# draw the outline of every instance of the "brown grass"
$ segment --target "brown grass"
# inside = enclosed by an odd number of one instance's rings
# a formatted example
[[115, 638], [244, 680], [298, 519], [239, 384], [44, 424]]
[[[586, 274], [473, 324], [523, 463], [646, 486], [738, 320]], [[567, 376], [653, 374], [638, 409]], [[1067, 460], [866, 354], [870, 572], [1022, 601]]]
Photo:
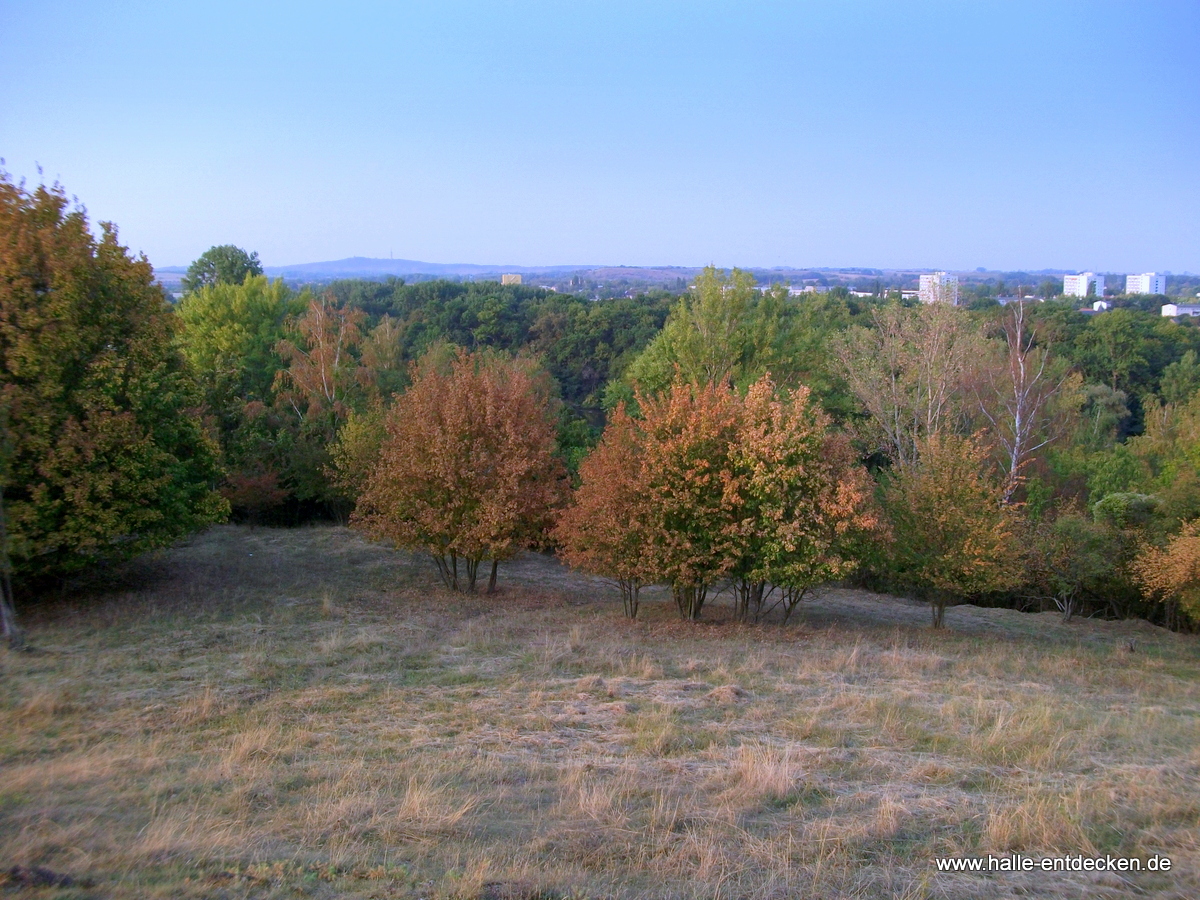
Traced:
[[[436, 588], [431, 567], [331, 527], [285, 531], [223, 527], [117, 573], [108, 590], [80, 587], [22, 610], [36, 653], [0, 653], [0, 869], [23, 896], [190, 897], [673, 898], [1126, 896], [1200, 896], [1200, 648], [1197, 641], [1137, 623], [1074, 622], [964, 606], [948, 610], [946, 632], [931, 632], [924, 607], [898, 599], [833, 588], [804, 606], [788, 627], [736, 625], [718, 602], [701, 623], [680, 623], [664, 593], [649, 591], [641, 622], [624, 621], [616, 591], [531, 554], [502, 569], [499, 597], [456, 597]], [[1169, 855], [1176, 866], [1169, 875], [948, 875], [934, 871], [938, 855], [1005, 853]], [[33, 884], [34, 869], [70, 876], [71, 882]]]

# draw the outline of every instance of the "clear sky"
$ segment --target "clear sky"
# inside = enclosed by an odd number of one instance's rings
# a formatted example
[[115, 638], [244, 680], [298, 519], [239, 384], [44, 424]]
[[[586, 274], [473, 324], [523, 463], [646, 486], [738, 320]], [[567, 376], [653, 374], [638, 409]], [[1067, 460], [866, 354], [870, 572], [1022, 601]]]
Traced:
[[584, 0], [545, 2], [228, 2], [0, 0], [0, 155], [14, 178], [57, 180], [98, 219], [116, 221], [124, 242], [159, 266], [185, 265], [213, 244], [233, 243], [258, 252], [267, 266], [365, 255], [452, 262], [543, 264], [1069, 268], [1121, 272], [1200, 270], [1200, 2], [1041, 0], [739, 2]]

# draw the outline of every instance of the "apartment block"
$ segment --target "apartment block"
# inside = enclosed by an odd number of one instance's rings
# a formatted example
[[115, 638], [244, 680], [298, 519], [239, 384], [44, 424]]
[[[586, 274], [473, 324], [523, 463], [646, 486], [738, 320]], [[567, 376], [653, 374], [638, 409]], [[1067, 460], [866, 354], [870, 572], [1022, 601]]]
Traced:
[[1104, 276], [1089, 272], [1085, 272], [1075, 275], [1064, 275], [1064, 287], [1063, 292], [1065, 296], [1086, 297], [1091, 294], [1101, 298], [1104, 293], [1105, 283]]
[[959, 280], [957, 276], [943, 272], [920, 275], [918, 295], [919, 300], [925, 303], [944, 302], [957, 306], [959, 302]]
[[1125, 294], [1137, 294], [1166, 295], [1166, 276], [1153, 273], [1126, 276]]

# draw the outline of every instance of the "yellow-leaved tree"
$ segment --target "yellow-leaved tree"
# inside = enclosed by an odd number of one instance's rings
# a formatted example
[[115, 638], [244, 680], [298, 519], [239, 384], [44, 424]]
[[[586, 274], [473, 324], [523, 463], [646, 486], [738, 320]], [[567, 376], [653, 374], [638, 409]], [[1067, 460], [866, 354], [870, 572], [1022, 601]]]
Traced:
[[1165, 548], [1145, 547], [1133, 563], [1135, 577], [1147, 591], [1167, 604], [1167, 619], [1169, 627], [1177, 627], [1179, 607], [1190, 616], [1200, 618], [1200, 518], [1185, 524], [1182, 530], [1169, 540]]
[[734, 477], [739, 481], [745, 522], [738, 561], [733, 568], [737, 618], [757, 620], [779, 606], [786, 621], [811, 588], [845, 576], [857, 567], [857, 543], [868, 536], [878, 537], [881, 523], [872, 499], [873, 484], [845, 435], [832, 430], [830, 420], [804, 386], [789, 394], [781, 394], [767, 377], [752, 386], [742, 402], [742, 420], [732, 457]]
[[947, 434], [933, 434], [916, 443], [916, 458], [897, 466], [882, 495], [893, 536], [888, 555], [893, 577], [931, 605], [934, 628], [941, 628], [949, 600], [1008, 589], [1018, 583], [1022, 573], [1011, 508], [1004, 504], [1004, 485], [985, 474], [987, 450], [978, 440]]

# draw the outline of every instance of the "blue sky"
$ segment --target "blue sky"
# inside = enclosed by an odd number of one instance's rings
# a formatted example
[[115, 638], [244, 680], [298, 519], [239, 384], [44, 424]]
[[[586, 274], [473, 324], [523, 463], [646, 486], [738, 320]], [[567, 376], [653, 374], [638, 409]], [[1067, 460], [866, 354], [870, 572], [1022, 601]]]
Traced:
[[214, 243], [237, 243], [277, 265], [361, 255], [445, 262], [544, 264], [1070, 268], [1120, 272], [1200, 270], [1200, 2], [1023, 2], [935, 2], [526, 2], [330, 3], [0, 1], [0, 155], [15, 178], [58, 180], [99, 219], [116, 221], [124, 242], [159, 266], [185, 265]]

